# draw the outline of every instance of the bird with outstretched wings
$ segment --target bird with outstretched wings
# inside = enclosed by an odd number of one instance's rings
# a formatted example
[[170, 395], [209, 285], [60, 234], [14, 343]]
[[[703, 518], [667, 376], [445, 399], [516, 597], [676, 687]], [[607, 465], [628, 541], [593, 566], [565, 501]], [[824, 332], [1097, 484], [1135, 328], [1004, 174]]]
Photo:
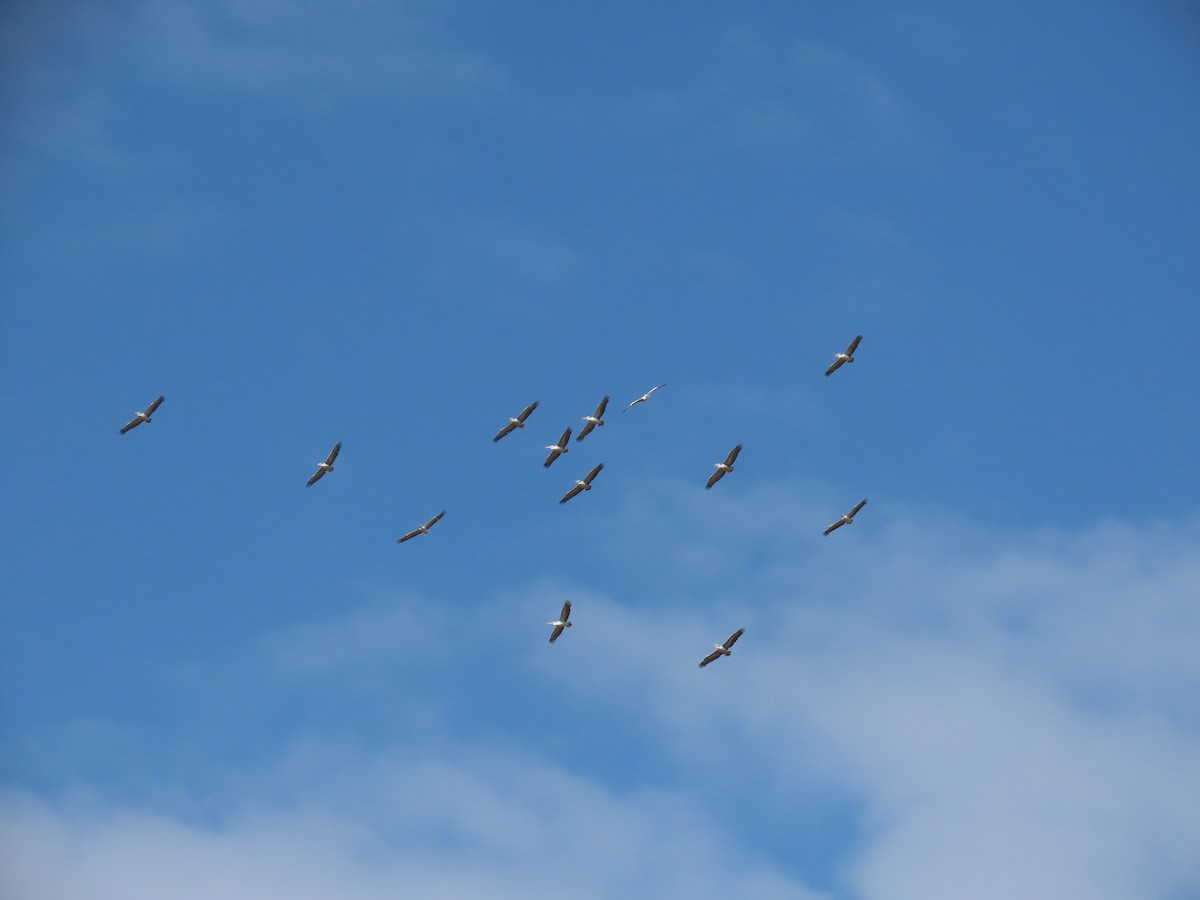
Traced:
[[583, 421], [586, 423], [580, 431], [576, 438], [577, 443], [581, 441], [597, 427], [604, 425], [603, 416], [610, 399], [610, 396], [605, 396], [591, 416], [583, 417]]
[[165, 400], [165, 396], [160, 396], [155, 400], [143, 411], [137, 411], [132, 419], [120, 429], [120, 434], [125, 434], [132, 429], [140, 425], [144, 422], [151, 422], [151, 417], [157, 409]]
[[839, 353], [835, 355], [835, 360], [825, 372], [825, 376], [828, 377], [845, 363], [851, 363], [855, 361], [853, 355], [862, 339], [862, 335], [857, 335], [851, 342], [843, 353]]
[[564, 603], [558, 619], [547, 623], [554, 627], [548, 641], [553, 644], [562, 633], [565, 628], [572, 627], [572, 624], [569, 620], [572, 606], [570, 600], [566, 600]]
[[563, 454], [569, 452], [569, 443], [572, 432], [572, 428], [568, 427], [563, 433], [556, 445], [548, 445], [544, 448], [550, 451], [548, 456], [544, 463], [545, 468], [549, 468], [558, 457]]
[[444, 509], [423, 525], [399, 538], [397, 542], [402, 543], [407, 541], [419, 535], [428, 534], [431, 528], [444, 516], [446, 511]]
[[714, 650], [699, 663], [699, 667], [703, 668], [720, 657], [731, 655], [731, 649], [736, 642], [744, 632], [744, 628], [740, 628], [729, 636], [723, 644], [712, 644]]
[[508, 417], [508, 423], [493, 437], [493, 442], [497, 442], [516, 429], [525, 427], [525, 422], [528, 417], [539, 405], [539, 401], [535, 401], [528, 406], [516, 417]]
[[596, 466], [581, 480], [574, 480], [574, 486], [560, 499], [560, 505], [565, 503], [572, 498], [584, 491], [591, 490], [593, 480], [605, 466], [601, 463]]
[[622, 412], [626, 411], [636, 405], [647, 402], [652, 394], [661, 388], [666, 387], [666, 382], [655, 386], [641, 396], [630, 403]]
[[326, 473], [334, 470], [334, 464], [339, 454], [342, 447], [342, 443], [338, 442], [329, 453], [326, 460], [317, 464], [317, 469], [307, 482], [307, 487], [310, 487], [322, 478]]
[[843, 515], [823, 532], [824, 536], [828, 536], [833, 531], [847, 524], [851, 524], [856, 516], [867, 503], [865, 498], [857, 504], [847, 513]]
[[713, 464], [716, 471], [710, 475], [706, 485], [706, 489], [711, 489], [716, 483], [728, 473], [734, 471], [734, 463], [743, 447], [743, 444], [738, 444], [727, 456], [724, 462]]

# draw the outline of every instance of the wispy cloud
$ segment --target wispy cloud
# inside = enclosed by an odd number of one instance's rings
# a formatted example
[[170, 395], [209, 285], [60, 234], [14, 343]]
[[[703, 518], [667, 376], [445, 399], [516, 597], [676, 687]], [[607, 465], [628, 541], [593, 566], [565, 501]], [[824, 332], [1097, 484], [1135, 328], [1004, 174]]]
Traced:
[[456, 46], [437, 26], [427, 7], [365, 0], [336, 6], [321, 3], [278, 0], [209, 3], [177, 0], [144, 5], [140, 17], [146, 47], [160, 70], [184, 83], [215, 85], [237, 91], [307, 90], [325, 96], [346, 90], [406, 98], [435, 96], [464, 92], [490, 92], [506, 84], [506, 75], [496, 64], [481, 55]]
[[538, 285], [553, 285], [579, 273], [587, 266], [586, 257], [567, 242], [515, 217], [483, 211], [451, 212], [444, 217], [428, 223], [428, 230], [439, 238], [430, 260], [433, 278], [439, 283], [456, 284], [474, 279], [487, 283], [493, 282], [496, 274]]
[[4, 115], [12, 166], [22, 154], [62, 156], [108, 165], [127, 165], [147, 151], [129, 146], [119, 135], [119, 123], [133, 101], [131, 87], [166, 84], [193, 95], [214, 91], [270, 100], [292, 109], [322, 109], [344, 100], [366, 98], [400, 102], [454, 98], [469, 100], [492, 96], [511, 87], [507, 74], [496, 62], [457, 43], [430, 7], [363, 0], [338, 6], [301, 0], [255, 0], [251, 2], [166, 0], [138, 3], [121, 9], [67, 16], [33, 8], [12, 17], [4, 46], [12, 50], [5, 62], [8, 84]]
[[682, 85], [665, 86], [658, 84], [628, 99], [623, 112], [644, 127], [670, 131], [703, 131], [706, 136], [705, 148], [732, 147], [743, 153], [754, 149], [821, 156], [841, 156], [848, 152], [872, 155], [912, 143], [918, 131], [904, 93], [875, 61], [815, 39], [792, 41], [783, 36], [744, 28], [735, 30], [713, 48], [702, 77]]
[[866, 60], [824, 44], [813, 41], [800, 41], [795, 45], [789, 61], [791, 67], [808, 87], [816, 89], [823, 98], [835, 101], [838, 107], [866, 122], [890, 128], [902, 126], [909, 120], [906, 105], [891, 84]]

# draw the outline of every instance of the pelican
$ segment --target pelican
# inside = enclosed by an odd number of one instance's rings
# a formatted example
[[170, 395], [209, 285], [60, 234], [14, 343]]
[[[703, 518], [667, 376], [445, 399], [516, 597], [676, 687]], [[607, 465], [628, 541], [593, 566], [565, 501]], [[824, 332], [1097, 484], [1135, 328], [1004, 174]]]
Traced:
[[558, 620], [546, 623], [554, 627], [549, 639], [549, 643], [554, 643], [561, 634], [565, 628], [573, 627], [569, 619], [571, 611], [571, 600], [566, 600], [563, 606]]
[[433, 525], [437, 523], [445, 514], [445, 509], [423, 525], [401, 537], [397, 542], [402, 543], [407, 541], [419, 535], [428, 534]]
[[847, 524], [852, 524], [854, 518], [867, 503], [867, 499], [864, 499], [856, 505], [847, 513], [843, 515], [823, 532], [824, 536], [828, 536], [833, 531]]
[[853, 355], [862, 339], [862, 335], [857, 335], [851, 342], [843, 353], [835, 354], [835, 360], [825, 372], [826, 378], [830, 375], [845, 363], [853, 363], [855, 360]]
[[330, 452], [325, 461], [317, 463], [317, 470], [309, 479], [306, 486], [310, 487], [324, 476], [326, 473], [334, 470], [334, 463], [338, 456], [343, 443], [338, 442]]
[[699, 667], [702, 668], [722, 656], [730, 656], [732, 647], [744, 632], [744, 628], [740, 628], [729, 636], [723, 644], [710, 644], [715, 649], [699, 663]]
[[160, 396], [149, 405], [145, 411], [137, 411], [133, 419], [120, 429], [120, 434], [124, 434], [136, 427], [144, 422], [148, 423], [152, 421], [151, 416], [164, 401], [166, 397]]
[[744, 445], [740, 444], [734, 448], [730, 452], [723, 463], [713, 464], [716, 470], [709, 478], [706, 485], [706, 489], [711, 489], [724, 475], [734, 470], [734, 464], [743, 446]]
[[665, 382], [654, 387], [641, 396], [630, 403], [622, 412], [626, 411], [636, 405], [642, 403], [647, 402], [652, 394], [661, 388], [666, 386]]
[[583, 480], [574, 480], [574, 486], [563, 497], [560, 501], [560, 505], [565, 503], [570, 499], [584, 491], [590, 491], [592, 488], [592, 481], [604, 467], [603, 463], [596, 466], [587, 474]]
[[528, 417], [539, 405], [539, 401], [535, 401], [524, 409], [516, 418], [508, 417], [508, 424], [499, 431], [493, 439], [493, 442], [497, 442], [517, 428], [525, 428], [525, 421]]
[[569, 443], [572, 432], [572, 428], [568, 427], [563, 433], [556, 445], [548, 445], [544, 448], [551, 451], [544, 463], [545, 467], [549, 468], [554, 461], [562, 454], [569, 452]]
[[581, 441], [596, 427], [604, 425], [603, 416], [610, 399], [610, 396], [605, 396], [596, 409], [593, 415], [582, 418], [586, 424], [580, 431], [576, 439], [577, 443]]

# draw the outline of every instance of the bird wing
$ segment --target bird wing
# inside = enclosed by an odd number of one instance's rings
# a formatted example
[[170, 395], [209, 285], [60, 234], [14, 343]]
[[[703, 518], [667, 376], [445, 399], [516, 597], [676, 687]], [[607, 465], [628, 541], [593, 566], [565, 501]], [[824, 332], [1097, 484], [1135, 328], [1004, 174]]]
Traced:
[[594, 416], [597, 419], [602, 418], [610, 400], [610, 397], [606, 395], [602, 400], [595, 411]]
[[331, 465], [334, 463], [338, 456], [342, 447], [342, 443], [338, 442], [330, 452], [326, 460], [326, 464]]
[[730, 650], [744, 632], [744, 628], [739, 628], [737, 631], [730, 635], [723, 645], [726, 650]]
[[731, 450], [724, 463], [728, 466], [732, 466], [736, 460], [744, 445], [740, 444]]
[[851, 511], [847, 514], [852, 519], [867, 503], [867, 499], [864, 498], [862, 501], [855, 505]]
[[717, 469], [710, 475], [705, 488], [710, 489], [725, 475], [727, 470], [723, 469]]
[[568, 446], [572, 432], [572, 428], [568, 426], [557, 443], [557, 446], [562, 447]]
[[493, 439], [493, 442], [497, 442], [505, 436], [515, 430], [517, 426], [516, 423], [509, 422], [497, 433]]
[[707, 656], [699, 663], [699, 667], [703, 668], [718, 658], [722, 655], [720, 651], [715, 650]]
[[825, 373], [826, 377], [830, 375], [844, 364], [845, 360], [839, 357], [828, 368]]
[[647, 392], [646, 396], [648, 396], [656, 391], [661, 388], [666, 386], [666, 383], [662, 383], [652, 388]]
[[423, 533], [419, 528], [406, 534], [398, 539], [398, 543], [402, 543], [407, 541]]
[[535, 401], [524, 409], [518, 416], [518, 421], [523, 423], [527, 418], [539, 405], [539, 401]]
[[551, 451], [547, 457], [546, 461], [544, 463], [544, 467], [549, 468], [554, 461], [555, 461], [562, 452], [556, 449]]
[[319, 467], [316, 472], [309, 479], [306, 486], [310, 487], [323, 477], [328, 470]]
[[604, 467], [603, 462], [594, 467], [585, 477], [584, 482], [590, 485], [592, 481]]
[[845, 524], [845, 519], [840, 519], [833, 523], [822, 533], [827, 536], [833, 531], [841, 527]]
[[438, 522], [445, 514], [446, 510], [443, 510], [426, 523], [424, 527], [428, 529]]
[[548, 641], [553, 644], [562, 633], [564, 629], [564, 625], [556, 625], [553, 630]]
[[559, 619], [564, 623], [568, 621], [571, 611], [571, 600], [566, 600], [562, 608]]
[[847, 356], [852, 356], [862, 340], [862, 335], [857, 335], [848, 346], [845, 352]]
[[583, 488], [579, 485], [575, 485], [566, 493], [560, 501], [560, 504], [566, 503], [570, 499], [582, 492]]
[[576, 437], [576, 442], [582, 441], [594, 428], [596, 424], [588, 420]]
[[123, 434], [142, 423], [142, 419], [137, 416], [120, 429], [120, 433]]
[[148, 416], [152, 415], [165, 400], [165, 396], [160, 396], [145, 410], [145, 414]]
[[622, 411], [622, 412], [626, 411], [639, 403], [644, 402], [646, 398], [645, 396], [637, 398], [633, 401], [626, 407]]

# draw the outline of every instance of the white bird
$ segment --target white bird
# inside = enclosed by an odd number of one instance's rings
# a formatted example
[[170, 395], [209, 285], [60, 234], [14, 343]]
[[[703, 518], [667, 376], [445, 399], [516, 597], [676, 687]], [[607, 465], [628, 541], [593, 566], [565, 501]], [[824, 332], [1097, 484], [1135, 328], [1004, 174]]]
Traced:
[[554, 627], [549, 639], [549, 643], [554, 643], [561, 634], [565, 628], [573, 627], [569, 619], [571, 611], [571, 600], [565, 601], [558, 620], [546, 623]]
[[702, 668], [722, 656], [730, 656], [732, 647], [744, 632], [744, 628], [740, 628], [729, 636], [723, 644], [710, 644], [715, 649], [699, 663], [699, 667]]
[[587, 474], [583, 480], [574, 480], [574, 486], [563, 497], [560, 501], [560, 505], [565, 503], [570, 499], [584, 491], [590, 491], [592, 488], [592, 481], [604, 467], [603, 463], [596, 466]]
[[423, 525], [399, 538], [397, 542], [402, 543], [407, 541], [419, 535], [428, 534], [433, 525], [437, 523], [445, 514], [445, 509]]
[[508, 417], [508, 424], [501, 429], [493, 439], [493, 442], [497, 442], [511, 432], [516, 429], [525, 427], [525, 421], [528, 417], [539, 405], [539, 401], [535, 401], [523, 410], [516, 418]]
[[563, 433], [556, 445], [548, 445], [544, 448], [551, 451], [544, 463], [545, 467], [549, 468], [554, 461], [562, 454], [569, 452], [569, 443], [572, 432], [572, 428], [568, 427]]
[[665, 382], [654, 387], [641, 396], [630, 403], [623, 411], [625, 411], [640, 403], [647, 402], [653, 393], [661, 388], [666, 386]]
[[724, 475], [734, 470], [734, 463], [742, 449], [743, 445], [739, 444], [730, 452], [723, 463], [713, 464], [716, 470], [709, 478], [706, 485], [706, 489], [711, 489]]
[[853, 355], [862, 339], [862, 335], [857, 335], [848, 346], [845, 352], [841, 353], [835, 354], [835, 360], [829, 367], [825, 373], [826, 377], [828, 377], [845, 363], [853, 363], [855, 360]]
[[856, 505], [847, 513], [843, 515], [823, 532], [824, 536], [828, 536], [833, 531], [847, 524], [851, 524], [854, 518], [862, 508], [869, 502], [865, 498]]
[[334, 463], [338, 456], [343, 443], [338, 442], [331, 451], [325, 461], [317, 463], [317, 470], [309, 479], [306, 486], [310, 487], [324, 476], [326, 473], [334, 470]]
[[596, 409], [593, 415], [582, 418], [586, 424], [580, 431], [576, 439], [577, 443], [581, 441], [595, 428], [605, 424], [602, 418], [610, 399], [610, 396], [605, 396]]
[[132, 419], [125, 426], [120, 429], [120, 434], [124, 434], [136, 427], [144, 422], [148, 423], [152, 421], [151, 416], [164, 401], [166, 397], [160, 396], [149, 405], [145, 411], [137, 411]]

